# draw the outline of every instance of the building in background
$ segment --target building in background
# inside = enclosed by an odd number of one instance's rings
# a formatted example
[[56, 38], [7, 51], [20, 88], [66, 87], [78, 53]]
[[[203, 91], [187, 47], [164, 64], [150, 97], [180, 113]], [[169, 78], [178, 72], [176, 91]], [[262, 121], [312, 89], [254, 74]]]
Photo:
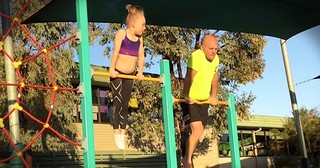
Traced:
[[[237, 125], [238, 125], [239, 149], [241, 160], [241, 164], [245, 167], [268, 167], [272, 165], [272, 157], [282, 155], [290, 155], [288, 148], [280, 134], [284, 130], [283, 125], [286, 121], [286, 117], [253, 115], [247, 120], [238, 120]], [[94, 122], [95, 138], [95, 147], [97, 151], [117, 150], [114, 143], [112, 136], [113, 131], [110, 122], [112, 118], [111, 112], [112, 100], [110, 96], [109, 77], [93, 76], [92, 79], [92, 95], [93, 111], [92, 113]], [[214, 141], [205, 157], [202, 156], [195, 159], [195, 163], [204, 167], [213, 167], [217, 166], [224, 167], [229, 167], [231, 162], [228, 132], [227, 132], [221, 136], [219, 140]], [[74, 107], [73, 115], [75, 118], [76, 124], [80, 133], [82, 128], [81, 122], [82, 118], [80, 105], [79, 104]], [[92, 70], [108, 72], [108, 67], [92, 66]], [[75, 88], [79, 83], [79, 79], [74, 79], [73, 82]], [[136, 151], [136, 149], [128, 147], [128, 150]], [[134, 107], [137, 108], [137, 102], [133, 100], [135, 103]]]

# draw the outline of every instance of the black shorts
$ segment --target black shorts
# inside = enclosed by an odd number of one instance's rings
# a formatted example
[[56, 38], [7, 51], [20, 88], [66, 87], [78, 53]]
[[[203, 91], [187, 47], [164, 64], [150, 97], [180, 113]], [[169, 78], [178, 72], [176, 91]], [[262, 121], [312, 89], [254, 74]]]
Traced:
[[185, 126], [189, 125], [191, 122], [200, 121], [201, 121], [204, 127], [206, 126], [207, 122], [208, 115], [208, 111], [209, 105], [207, 104], [192, 104], [182, 103], [180, 104], [183, 112], [183, 121]]

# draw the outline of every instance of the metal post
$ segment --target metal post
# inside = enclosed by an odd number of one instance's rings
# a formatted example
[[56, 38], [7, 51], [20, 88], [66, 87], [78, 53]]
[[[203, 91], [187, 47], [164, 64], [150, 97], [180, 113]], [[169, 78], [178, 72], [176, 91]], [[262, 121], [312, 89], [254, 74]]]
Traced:
[[295, 124], [297, 132], [299, 144], [301, 155], [301, 163], [303, 168], [308, 168], [310, 167], [307, 154], [304, 137], [299, 114], [296, 96], [292, 78], [291, 73], [291, 71], [288, 56], [286, 44], [286, 41], [282, 39], [281, 38], [280, 43], [282, 51], [283, 58], [286, 74], [288, 86], [291, 102], [293, 113], [295, 121]]
[[89, 45], [88, 24], [87, 5], [87, 0], [76, 0], [76, 8], [77, 24], [80, 31], [80, 42], [79, 49], [80, 77], [80, 83], [82, 86], [83, 96], [81, 100], [82, 125], [83, 149], [84, 147], [84, 168], [94, 168], [95, 166], [94, 130], [93, 128], [92, 105], [92, 101], [91, 78], [90, 58]]
[[[9, 117], [9, 122], [10, 134], [14, 144], [21, 150], [22, 146], [20, 138], [20, 134], [19, 111], [15, 110]], [[11, 60], [6, 57], [5, 56], [5, 60], [6, 82], [9, 83], [16, 83], [16, 77], [15, 70], [12, 64]], [[7, 86], [8, 111], [12, 111], [14, 103], [17, 98], [17, 87], [15, 86]], [[12, 58], [14, 58], [13, 47], [13, 43], [11, 33], [6, 37], [6, 38], [4, 42], [4, 49], [8, 54]], [[10, 10], [9, 1], [5, 0], [1, 0], [1, 13], [5, 14], [6, 15], [10, 15]], [[23, 168], [23, 166], [22, 162], [20, 158], [16, 157], [16, 158], [10, 160], [10, 167], [17, 168]], [[7, 31], [8, 31], [11, 24], [10, 20], [6, 18], [2, 17], [2, 31], [4, 35]], [[11, 151], [10, 151], [13, 156], [16, 152], [13, 147], [10, 146]]]
[[237, 120], [237, 115], [235, 107], [235, 104], [234, 95], [230, 93], [231, 94], [227, 94], [226, 97], [228, 100], [227, 120], [228, 124], [228, 131], [230, 143], [231, 157], [231, 167], [234, 168], [241, 168], [240, 158], [239, 143], [238, 139]]
[[256, 133], [262, 130], [261, 126], [258, 130], [252, 131], [252, 133], [253, 144], [254, 150], [255, 162], [256, 168], [260, 167], [258, 165], [258, 158], [257, 160], [258, 152], [256, 138]]
[[162, 97], [163, 117], [164, 121], [165, 137], [166, 154], [167, 166], [169, 168], [177, 168], [177, 161], [176, 150], [175, 135], [174, 124], [173, 105], [173, 101], [171, 85], [170, 74], [169, 61], [167, 60], [162, 60], [160, 63], [160, 68], [162, 83]]

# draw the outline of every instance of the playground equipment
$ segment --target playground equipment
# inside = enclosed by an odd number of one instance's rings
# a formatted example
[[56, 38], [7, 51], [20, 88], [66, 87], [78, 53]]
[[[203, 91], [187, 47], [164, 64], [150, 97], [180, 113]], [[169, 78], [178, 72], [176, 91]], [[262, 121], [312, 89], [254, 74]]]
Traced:
[[[1, 50], [8, 58], [14, 66], [18, 75], [20, 78], [18, 69], [20, 65], [38, 57], [43, 56], [47, 57], [47, 52], [67, 41], [77, 37], [79, 41], [79, 53], [80, 57], [79, 61], [80, 65], [80, 90], [82, 93], [81, 105], [82, 119], [82, 132], [83, 138], [82, 143], [72, 142], [56, 131], [49, 124], [52, 109], [49, 110], [48, 118], [43, 122], [30, 115], [28, 116], [44, 126], [42, 130], [37, 134], [29, 144], [24, 147], [19, 146], [19, 144], [14, 143], [5, 127], [3, 120], [7, 119], [14, 111], [19, 111], [28, 115], [29, 113], [22, 108], [19, 104], [20, 97], [19, 96], [11, 111], [2, 118], [0, 120], [0, 128], [8, 138], [13, 149], [13, 153], [10, 157], [0, 161], [3, 162], [19, 157], [22, 161], [24, 165], [28, 167], [26, 162], [23, 157], [23, 152], [27, 151], [32, 144], [42, 133], [45, 129], [49, 129], [58, 136], [69, 143], [77, 146], [81, 146], [84, 152], [84, 167], [95, 167], [94, 135], [93, 134], [93, 120], [90, 111], [92, 111], [91, 82], [89, 51], [88, 26], [87, 5], [85, 0], [77, 0], [76, 4], [77, 22], [80, 34], [79, 36], [72, 36], [64, 40], [60, 43], [50, 48], [44, 48], [33, 39], [26, 29], [20, 24], [19, 19], [21, 12], [25, 9], [26, 5], [16, 17], [11, 17], [4, 15], [1, 17], [6, 17], [13, 23], [8, 31], [2, 40], [1, 46]], [[175, 140], [173, 112], [173, 106], [174, 100], [172, 96], [169, 65], [168, 60], [162, 60], [160, 63], [161, 77], [153, 80], [161, 83], [162, 91], [163, 114], [165, 133], [166, 154], [167, 166], [171, 168], [176, 168], [177, 166], [176, 147]], [[32, 41], [36, 44], [40, 51], [39, 53], [23, 61], [14, 61], [6, 51], [6, 48], [2, 48], [3, 45], [14, 25], [17, 25], [25, 31], [25, 33], [29, 35]], [[232, 161], [232, 168], [241, 168], [240, 163], [237, 133], [236, 117], [234, 97], [232, 93], [226, 96], [227, 102], [219, 102], [222, 104], [228, 105], [227, 117], [228, 121], [228, 126], [231, 145]], [[52, 86], [33, 86], [24, 84], [22, 80], [19, 80], [19, 83], [3, 83], [0, 85], [12, 86], [19, 87], [21, 89], [25, 87], [32, 87], [42, 89], [51, 89], [54, 97], [56, 90], [71, 91], [75, 91], [75, 89], [60, 88], [52, 81]], [[51, 100], [52, 108], [54, 103], [54, 99]], [[175, 99], [176, 102], [184, 100]], [[48, 71], [51, 72], [50, 65]]]

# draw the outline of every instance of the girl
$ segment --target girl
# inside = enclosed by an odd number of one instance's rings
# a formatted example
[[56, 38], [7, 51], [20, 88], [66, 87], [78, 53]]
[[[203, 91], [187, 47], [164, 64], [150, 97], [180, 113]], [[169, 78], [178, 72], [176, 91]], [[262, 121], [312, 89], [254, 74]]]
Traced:
[[113, 96], [113, 126], [116, 144], [119, 149], [125, 149], [125, 129], [127, 124], [128, 108], [128, 103], [130, 99], [133, 85], [133, 80], [127, 79], [117, 78], [118, 74], [128, 74], [133, 75], [138, 65], [138, 71], [137, 76], [139, 80], [143, 79], [144, 56], [143, 41], [142, 35], [146, 28], [146, 21], [143, 9], [140, 7], [129, 4], [126, 7], [128, 14], [126, 20], [126, 29], [119, 29], [115, 36], [113, 52], [111, 60], [110, 69], [111, 79], [110, 77], [111, 88]]

